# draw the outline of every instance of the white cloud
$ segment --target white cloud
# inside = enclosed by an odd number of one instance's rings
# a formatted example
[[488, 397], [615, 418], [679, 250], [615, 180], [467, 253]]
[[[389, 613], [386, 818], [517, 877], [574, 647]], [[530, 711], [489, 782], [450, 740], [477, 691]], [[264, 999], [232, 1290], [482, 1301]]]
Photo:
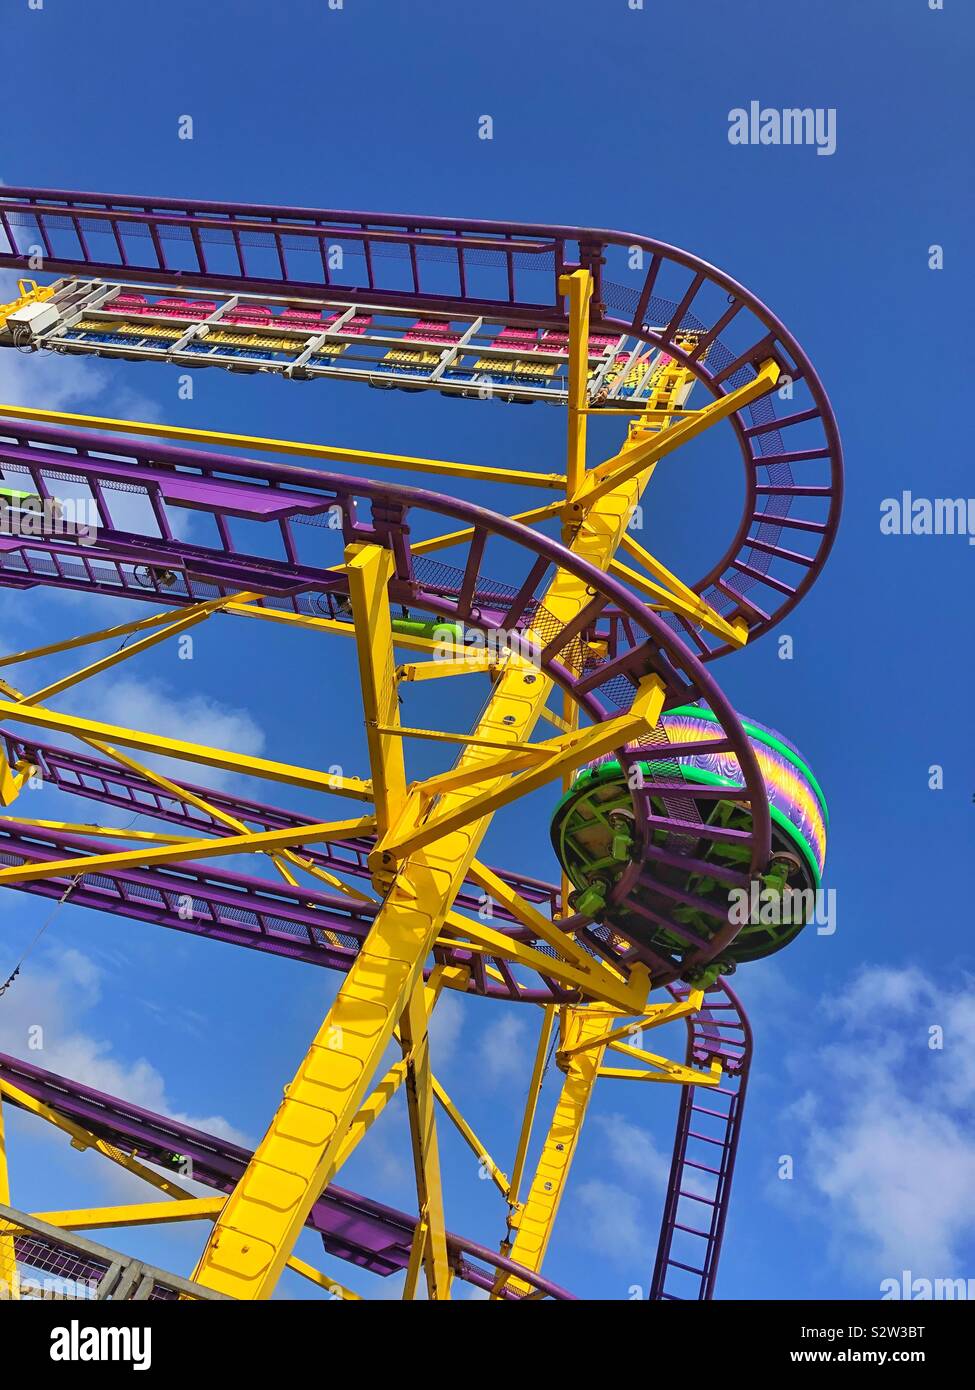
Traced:
[[[186, 740], [247, 755], [260, 756], [265, 746], [265, 734], [247, 711], [230, 707], [208, 695], [196, 693], [178, 693], [158, 680], [143, 680], [133, 675], [113, 675], [96, 678], [65, 699], [64, 707], [67, 711], [106, 722], [167, 737]], [[177, 779], [203, 782], [215, 789], [223, 789], [232, 783], [234, 774], [153, 754], [134, 753], [135, 757]]]
[[458, 1040], [462, 1031], [465, 1011], [461, 1001], [454, 992], [446, 990], [441, 994], [429, 1023], [429, 1031], [431, 1063], [435, 1073], [449, 1064], [455, 1052]]
[[593, 1115], [593, 1124], [602, 1134], [611, 1159], [624, 1176], [658, 1188], [664, 1185], [669, 1174], [670, 1157], [661, 1152], [651, 1134], [619, 1113]]
[[[79, 357], [43, 352], [24, 353], [12, 348], [0, 348], [0, 403], [40, 407], [60, 411], [83, 411], [92, 409], [126, 418], [155, 420], [159, 418], [159, 408], [147, 397], [120, 382], [117, 375], [101, 364]], [[0, 302], [8, 302], [18, 295], [15, 279], [0, 276]]]
[[481, 1077], [488, 1086], [494, 1086], [521, 1081], [526, 1085], [534, 1044], [527, 1018], [521, 1013], [504, 1013], [485, 1028], [480, 1038]]
[[[965, 1249], [975, 1235], [975, 1122], [970, 1105], [975, 1092], [975, 991], [969, 981], [953, 992], [940, 988], [920, 970], [873, 967], [861, 969], [843, 992], [822, 1005], [838, 1030], [833, 1040], [805, 1062], [815, 1079], [786, 1114], [803, 1134], [805, 1151], [798, 1159], [798, 1180], [807, 1175], [833, 1238], [834, 1257], [858, 1275], [882, 1278], [910, 1269], [921, 1278], [967, 1277], [973, 1271], [962, 1268]], [[929, 1029], [943, 1028], [944, 1050], [929, 1046]]]
[[646, 1262], [647, 1250], [651, 1248], [644, 1225], [642, 1206], [639, 1198], [616, 1184], [600, 1179], [591, 1179], [579, 1185], [575, 1190], [573, 1204], [575, 1215], [573, 1226], [576, 1236], [597, 1253], [617, 1263]]
[[91, 958], [71, 947], [31, 957], [4, 998], [0, 1016], [0, 1049], [36, 1065], [242, 1145], [248, 1145], [247, 1137], [220, 1115], [191, 1116], [175, 1109], [160, 1071], [144, 1057], [129, 1062], [114, 1054], [111, 1043], [86, 1032], [82, 1024], [99, 1003], [104, 972]]

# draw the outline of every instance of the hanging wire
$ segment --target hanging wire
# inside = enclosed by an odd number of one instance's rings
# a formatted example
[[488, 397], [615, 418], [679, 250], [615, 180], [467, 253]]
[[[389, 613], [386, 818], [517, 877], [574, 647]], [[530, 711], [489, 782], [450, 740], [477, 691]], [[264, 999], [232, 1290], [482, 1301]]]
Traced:
[[12, 972], [0, 986], [0, 998], [4, 995], [11, 987], [19, 975], [22, 967], [33, 952], [41, 938], [78, 882], [78, 878], [73, 878], [55, 906], [38, 930]]
[[[38, 943], [79, 881], [80, 875], [73, 878], [51, 912], [38, 930], [11, 973], [0, 986], [0, 998], [10, 989], [20, 974], [22, 967], [33, 953]], [[130, 828], [144, 813], [137, 810], [126, 825], [120, 828], [124, 830]], [[102, 828], [95, 822], [90, 823], [92, 828]]]

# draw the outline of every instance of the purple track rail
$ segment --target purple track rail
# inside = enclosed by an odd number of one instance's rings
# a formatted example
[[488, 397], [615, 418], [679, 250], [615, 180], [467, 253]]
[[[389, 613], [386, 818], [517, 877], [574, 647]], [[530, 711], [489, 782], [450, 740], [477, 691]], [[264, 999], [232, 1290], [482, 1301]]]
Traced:
[[[752, 1036], [748, 1019], [735, 993], [722, 978], [706, 989], [703, 1009], [688, 1021], [687, 1064], [704, 1065], [717, 1057], [725, 1068], [719, 1088], [684, 1087], [682, 1091], [668, 1186], [650, 1293], [651, 1300], [710, 1300], [713, 1294], [728, 1211], [752, 1052]], [[670, 986], [674, 998], [686, 999], [688, 988]]]
[[[687, 843], [686, 799], [678, 764], [701, 749], [735, 754], [752, 812], [749, 829], [728, 829], [697, 821], [694, 841], [735, 841], [752, 875], [767, 868], [771, 835], [769, 811], [756, 756], [736, 714], [707, 667], [665, 622], [617, 580], [580, 558], [554, 539], [486, 508], [424, 489], [180, 448], [113, 443], [98, 435], [52, 427], [13, 428], [16, 442], [0, 442], [0, 464], [26, 472], [38, 494], [47, 498], [66, 482], [81, 478], [90, 490], [101, 520], [97, 546], [84, 548], [68, 535], [41, 544], [18, 536], [3, 558], [2, 573], [18, 585], [46, 584], [103, 593], [136, 593], [179, 606], [248, 589], [278, 595], [289, 611], [336, 614], [348, 584], [328, 567], [341, 558], [340, 539], [383, 544], [395, 558], [390, 599], [487, 633], [529, 626], [539, 639], [539, 667], [570, 695], [588, 719], [598, 722], [628, 708], [640, 678], [651, 673], [663, 680], [668, 706], [704, 700], [718, 719], [713, 740], [668, 747], [674, 793], [662, 796], [667, 815], [649, 818], [645, 798], [635, 791], [635, 822], [650, 860], [654, 834], [671, 830]], [[637, 940], [626, 958], [645, 961], [659, 985], [715, 958], [738, 930], [721, 907], [693, 890], [693, 864], [688, 857], [683, 888], [659, 876], [645, 907], [685, 945], [668, 955]], [[458, 521], [468, 529], [462, 566], [454, 569], [412, 554], [410, 520], [413, 512]], [[536, 594], [554, 566], [584, 581], [593, 597], [578, 621], [562, 626], [543, 607]], [[240, 516], [279, 523], [285, 552], [280, 560], [234, 550], [229, 519]], [[178, 537], [178, 524], [168, 510], [181, 503], [211, 513], [223, 547], [189, 546]], [[309, 526], [314, 562], [299, 560], [289, 522], [296, 515], [317, 519], [334, 506], [341, 510], [343, 530]], [[143, 496], [146, 505], [139, 531], [118, 528], [106, 495], [112, 487]], [[487, 579], [491, 542], [515, 543], [520, 559], [505, 554], [508, 574], [525, 573], [520, 586]], [[713, 939], [687, 929], [673, 917], [675, 903], [696, 906], [721, 925]], [[614, 959], [612, 932], [585, 927], [581, 937], [594, 952]], [[608, 622], [608, 658], [596, 659], [581, 635]], [[140, 566], [166, 566], [174, 581], [166, 586], [156, 568], [152, 591], [137, 581]], [[470, 964], [475, 975], [482, 969], [476, 952]]]
[[[243, 1173], [252, 1155], [240, 1146], [0, 1052], [0, 1077], [131, 1155], [172, 1171], [177, 1179], [183, 1172], [176, 1160], [190, 1161], [192, 1178], [216, 1190], [230, 1193]], [[311, 1211], [306, 1224], [321, 1235], [324, 1249], [330, 1254], [384, 1277], [407, 1268], [417, 1220], [409, 1215], [332, 1184], [327, 1187]], [[485, 1263], [494, 1271], [502, 1270], [524, 1280], [546, 1298], [569, 1299], [575, 1297], [555, 1283], [478, 1244], [448, 1232], [447, 1241], [454, 1272], [465, 1281], [487, 1290], [494, 1286], [494, 1276], [480, 1267]], [[519, 1297], [508, 1290], [506, 1299]]]
[[[715, 397], [748, 382], [760, 362], [773, 357], [791, 384], [789, 403], [781, 416], [768, 396], [730, 418], [743, 460], [745, 493], [742, 517], [725, 554], [694, 587], [717, 610], [745, 618], [753, 638], [781, 620], [807, 592], [824, 564], [835, 537], [842, 497], [842, 451], [836, 421], [820, 379], [799, 344], [765, 305], [730, 276], [688, 253], [646, 237], [600, 229], [138, 197], [25, 187], [0, 188], [0, 266], [29, 271], [40, 254], [46, 271], [214, 290], [265, 294], [277, 302], [318, 304], [329, 298], [448, 314], [452, 311], [567, 330], [567, 307], [557, 285], [561, 274], [583, 265], [594, 276], [593, 329], [627, 334], [682, 361]], [[705, 661], [730, 649], [675, 615], [668, 619]], [[344, 271], [329, 266], [329, 249], [342, 247]], [[644, 268], [635, 279], [630, 267], [637, 252]], [[690, 331], [696, 335], [692, 350], [678, 340]]]
[[[640, 236], [588, 229], [140, 198], [9, 187], [0, 193], [0, 265], [26, 270], [30, 247], [40, 246], [46, 271], [263, 294], [277, 303], [314, 303], [337, 297], [416, 310], [476, 314], [564, 329], [567, 308], [557, 288], [560, 274], [584, 265], [595, 277], [593, 328], [629, 333], [681, 360], [715, 397], [747, 382], [761, 360], [774, 358], [802, 398], [780, 417], [768, 397], [732, 418], [745, 468], [745, 510], [729, 549], [695, 587], [720, 613], [745, 618], [753, 639], [792, 610], [817, 576], [834, 541], [842, 494], [842, 455], [835, 419], [818, 376], [794, 339], [760, 301], [723, 273], [682, 251]], [[651, 1292], [652, 1299], [711, 1298], [725, 1222], [750, 1060], [751, 1030], [734, 994], [720, 981], [707, 991], [705, 1011], [689, 1023], [689, 1061], [721, 1056], [726, 1072], [720, 1089], [682, 1095], [669, 1189]], [[235, 551], [228, 529], [240, 499], [224, 489], [222, 506], [213, 507], [224, 544], [220, 555], [192, 555], [163, 523], [158, 539], [116, 532], [103, 514], [102, 549], [79, 562], [79, 551], [49, 543], [4, 558], [2, 583], [19, 588], [45, 583], [181, 604], [251, 583], [299, 612], [316, 585], [323, 614], [330, 615], [328, 580], [295, 564], [290, 524], [307, 504], [289, 478], [263, 515], [281, 527], [288, 563], [276, 567]], [[165, 515], [175, 472], [186, 472], [189, 452], [126, 445], [122, 471], [109, 477], [90, 452], [104, 450], [105, 440], [6, 424], [0, 467], [25, 467], [37, 482], [45, 443], [72, 449], [71, 476], [84, 475], [100, 505], [113, 486], [126, 487], [125, 465], [137, 467], [156, 514]], [[431, 612], [455, 613], [457, 594], [480, 600], [479, 575], [467, 567], [456, 584], [428, 585], [421, 596]], [[633, 632], [608, 611], [611, 674], [633, 676]], [[671, 614], [665, 621], [705, 662], [729, 649]], [[19, 855], [45, 857], [71, 849], [13, 829]], [[635, 287], [610, 278], [634, 247], [645, 256], [646, 272]], [[173, 565], [180, 574], [179, 593], [167, 593], [145, 575]], [[357, 274], [333, 275], [327, 251], [338, 243]], [[361, 844], [327, 846], [320, 861], [362, 854]], [[132, 911], [139, 888], [118, 883], [118, 910]], [[104, 799], [116, 806], [135, 793], [116, 778]], [[251, 464], [248, 479], [273, 491], [281, 481]], [[590, 672], [575, 684], [583, 698], [598, 688], [601, 679]], [[231, 885], [245, 895], [266, 890], [266, 880]], [[669, 680], [684, 675], [679, 659], [667, 668]], [[496, 615], [514, 607], [493, 594]], [[57, 884], [23, 885], [51, 896]], [[200, 480], [216, 481], [198, 457]], [[677, 343], [688, 332], [695, 334], [693, 349]], [[544, 901], [545, 886], [530, 880], [529, 887]], [[102, 799], [89, 782], [79, 793]], [[66, 465], [60, 447], [50, 464]], [[81, 883], [77, 900], [96, 885]]]

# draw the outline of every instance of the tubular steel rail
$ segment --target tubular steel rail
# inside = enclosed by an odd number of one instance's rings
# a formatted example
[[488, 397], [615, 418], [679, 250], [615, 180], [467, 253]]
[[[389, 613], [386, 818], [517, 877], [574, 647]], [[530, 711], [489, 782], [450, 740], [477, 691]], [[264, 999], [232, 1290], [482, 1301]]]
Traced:
[[[748, 1019], [733, 989], [721, 978], [705, 992], [704, 1007], [688, 1021], [688, 1064], [719, 1058], [723, 1065], [722, 1085], [699, 1096], [695, 1088], [682, 1089], [667, 1193], [650, 1293], [652, 1300], [712, 1299], [728, 1210], [752, 1054], [752, 1036]], [[674, 998], [686, 998], [687, 988], [670, 986]]]
[[[730, 1194], [751, 1056], [749, 1021], [723, 978], [708, 984], [738, 930], [707, 882], [747, 888], [767, 871], [772, 843], [768, 798], [753, 745], [706, 663], [760, 636], [794, 609], [822, 569], [835, 537], [843, 488], [837, 424], [819, 378], [788, 330], [750, 292], [704, 261], [652, 239], [595, 229], [7, 188], [0, 189], [0, 267], [61, 276], [0, 309], [0, 345], [360, 382], [506, 401], [545, 401], [569, 407], [568, 471], [498, 469], [157, 426], [0, 406], [0, 466], [5, 496], [43, 500], [58, 523], [40, 535], [0, 537], [0, 587], [120, 595], [174, 610], [141, 625], [191, 624], [220, 612], [356, 637], [372, 778], [340, 778], [342, 794], [374, 803], [377, 814], [324, 827], [309, 816], [110, 761], [111, 744], [327, 791], [324, 773], [153, 736], [47, 710], [45, 701], [88, 671], [26, 696], [2, 680], [2, 799], [9, 805], [32, 769], [56, 789], [187, 829], [196, 839], [125, 854], [77, 826], [5, 816], [0, 827], [0, 885], [337, 970], [345, 976], [327, 1021], [371, 1017], [368, 1029], [347, 1029], [346, 1073], [374, 1077], [385, 1044], [398, 1027], [416, 1165], [419, 1220], [334, 1185], [340, 1150], [374, 1100], [324, 1073], [320, 1033], [255, 1153], [12, 1058], [0, 1056], [5, 1098], [95, 1138], [116, 1161], [179, 1167], [225, 1196], [195, 1278], [241, 1297], [267, 1297], [302, 1224], [321, 1233], [327, 1252], [383, 1275], [403, 1270], [412, 1292], [422, 1263], [431, 1297], [445, 1297], [452, 1274], [505, 1299], [571, 1296], [538, 1273], [591, 1090], [608, 1046], [635, 1055], [683, 1091], [650, 1298], [712, 1298]], [[513, 1183], [491, 1167], [509, 1207], [509, 1236], [497, 1255], [443, 1227], [425, 1032], [427, 1011], [443, 986], [545, 1008]], [[519, 759], [553, 758], [564, 776], [576, 748], [617, 757], [630, 786], [631, 859], [609, 896], [654, 924], [652, 945], [569, 909], [561, 888], [472, 859], [491, 810], [511, 799]], [[744, 462], [744, 510], [726, 552], [689, 588], [625, 534], [657, 459], [726, 418]], [[401, 728], [397, 714], [390, 604], [405, 632], [420, 614], [462, 632], [507, 634], [491, 697], [472, 737]], [[449, 495], [249, 456], [254, 452], [527, 485], [558, 499], [521, 517], [562, 523], [563, 544], [529, 525]], [[43, 1258], [153, 1297], [170, 1296], [157, 1272], [25, 1217], [16, 1258], [44, 1269]], [[397, 740], [402, 735], [470, 742], [412, 820]], [[555, 1012], [565, 1084], [530, 1193], [518, 1190]], [[711, 793], [750, 815], [724, 824], [702, 819], [687, 791], [683, 760], [712, 754], [733, 761], [742, 781]], [[686, 1065], [666, 1062], [604, 1033], [609, 1016], [688, 1021]], [[630, 417], [629, 449], [587, 472], [584, 417], [606, 413]], [[659, 711], [699, 703], [712, 712], [714, 738], [670, 743]], [[282, 872], [283, 882], [203, 863], [237, 844]], [[267, 847], [273, 841], [327, 886], [305, 887]], [[186, 509], [207, 517], [213, 542], [185, 538]], [[413, 884], [407, 866], [432, 843], [443, 856]], [[564, 731], [543, 753], [529, 742], [541, 718]], [[486, 887], [495, 903], [492, 929], [471, 929]], [[50, 728], [82, 740], [84, 753], [45, 742]], [[670, 991], [670, 1005], [644, 1004], [649, 981]], [[710, 401], [700, 412], [684, 406], [696, 382]], [[242, 522], [262, 535], [260, 554], [241, 541]], [[544, 705], [550, 688], [563, 691], [563, 719]], [[461, 529], [423, 540], [429, 518]], [[91, 535], [63, 510], [85, 503]], [[621, 546], [655, 582], [616, 561]], [[509, 583], [490, 578], [500, 546]], [[280, 1206], [264, 1196], [283, 1171]], [[735, 866], [707, 863], [718, 844]], [[462, 802], [489, 806], [476, 822]], [[653, 783], [632, 776], [649, 759]], [[386, 617], [366, 616], [371, 593]], [[430, 557], [447, 542], [453, 564]]]
[[[245, 1148], [0, 1052], [0, 1080], [9, 1083], [125, 1153], [223, 1192], [231, 1191], [252, 1156]], [[326, 1252], [383, 1277], [406, 1270], [417, 1221], [403, 1212], [331, 1184], [314, 1206], [307, 1224], [320, 1235]], [[477, 1243], [449, 1233], [447, 1239], [456, 1276], [476, 1287], [491, 1290], [500, 1271], [518, 1276], [542, 1297], [572, 1300], [574, 1296], [550, 1280]], [[49, 1271], [52, 1262], [43, 1260], [43, 1247], [78, 1246], [77, 1239], [32, 1217], [15, 1220], [37, 1240], [18, 1247], [18, 1262]], [[87, 1281], [95, 1247], [89, 1245], [70, 1274], [68, 1264], [59, 1261], [55, 1273]], [[197, 1286], [174, 1276], [163, 1276], [175, 1285], [195, 1290]], [[138, 1263], [106, 1250], [116, 1260]], [[0, 1218], [14, 1220], [1, 1205]], [[509, 1290], [502, 1296], [514, 1300], [518, 1295]], [[109, 1263], [100, 1254], [94, 1263]], [[199, 1296], [215, 1296], [205, 1289]], [[160, 1291], [154, 1297], [172, 1296]]]
[[[438, 315], [482, 316], [568, 334], [568, 311], [558, 281], [581, 266], [593, 276], [592, 329], [660, 350], [688, 369], [713, 397], [721, 397], [747, 381], [766, 358], [777, 362], [791, 386], [784, 415], [765, 397], [731, 417], [744, 465], [745, 501], [737, 531], [724, 555], [693, 588], [715, 609], [742, 613], [754, 638], [785, 617], [810, 588], [832, 548], [842, 500], [842, 452], [836, 421], [819, 377], [794, 337], [758, 299], [724, 272], [681, 250], [643, 236], [597, 229], [122, 196], [9, 186], [0, 190], [0, 265], [25, 271], [41, 262], [47, 272], [159, 283], [176, 288], [263, 295], [289, 304], [341, 300]], [[727, 643], [691, 630], [691, 641], [704, 659], [730, 650]], [[672, 616], [675, 629], [688, 634], [687, 624]]]

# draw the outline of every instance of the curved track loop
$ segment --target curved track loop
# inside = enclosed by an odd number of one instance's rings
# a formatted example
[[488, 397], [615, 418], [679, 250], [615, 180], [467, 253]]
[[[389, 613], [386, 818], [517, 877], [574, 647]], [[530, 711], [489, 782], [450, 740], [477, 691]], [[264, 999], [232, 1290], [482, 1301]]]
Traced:
[[[730, 418], [743, 459], [745, 496], [742, 517], [725, 553], [693, 587], [718, 613], [746, 621], [752, 640], [790, 613], [821, 571], [836, 535], [842, 496], [842, 453], [836, 421], [819, 377], [796, 340], [757, 298], [726, 274], [693, 255], [650, 238], [602, 229], [136, 197], [21, 187], [0, 189], [0, 265], [28, 271], [40, 251], [46, 271], [267, 296], [274, 304], [360, 303], [448, 316], [453, 313], [568, 332], [567, 305], [558, 288], [560, 275], [582, 266], [594, 280], [592, 329], [631, 336], [636, 348], [659, 348], [688, 367], [714, 398], [749, 382], [762, 360], [774, 359], [788, 380], [775, 398], [765, 397]], [[679, 616], [666, 619], [706, 661], [731, 649]], [[328, 253], [341, 247], [343, 270], [336, 270]]]
[[[613, 960], [644, 960], [658, 985], [713, 959], [737, 932], [726, 911], [692, 890], [699, 847], [722, 837], [747, 853], [749, 868], [741, 883], [764, 872], [769, 858], [770, 818], [758, 762], [737, 715], [706, 668], [662, 619], [614, 579], [544, 534], [482, 507], [423, 489], [164, 445], [147, 446], [59, 428], [9, 426], [14, 440], [0, 443], [0, 467], [27, 475], [43, 498], [66, 486], [88, 488], [100, 516], [96, 544], [82, 548], [72, 536], [25, 544], [3, 558], [3, 576], [20, 587], [42, 583], [91, 592], [125, 593], [179, 606], [249, 590], [272, 596], [260, 605], [291, 613], [341, 616], [348, 579], [330, 568], [343, 559], [338, 540], [381, 543], [395, 556], [396, 572], [389, 586], [389, 600], [490, 633], [521, 634], [543, 670], [596, 723], [628, 709], [639, 679], [653, 673], [665, 684], [667, 707], [701, 700], [717, 715], [716, 737], [705, 744], [666, 745], [670, 769], [657, 786], [666, 814], [649, 816], [649, 793], [634, 792], [634, 818], [643, 841], [633, 868], [655, 884], [657, 897], [646, 910], [684, 946], [669, 958], [637, 942], [619, 946], [607, 928], [581, 926], [579, 936], [593, 952]], [[752, 817], [749, 830], [727, 830], [689, 819], [679, 763], [704, 748], [737, 757]], [[459, 522], [471, 532], [463, 565], [454, 571], [412, 553], [411, 526], [431, 516]], [[538, 602], [537, 593], [554, 568], [584, 582], [592, 598], [580, 621], [564, 627]], [[282, 559], [253, 555], [233, 547], [232, 520], [240, 517], [278, 524]], [[683, 888], [654, 877], [653, 833], [672, 835], [687, 861]], [[220, 549], [188, 544], [178, 538], [180, 504], [212, 515], [222, 542]], [[722, 924], [712, 939], [693, 932], [670, 916], [675, 902], [700, 910]], [[505, 542], [505, 570], [524, 574], [521, 584], [499, 584], [486, 577], [492, 542]], [[137, 529], [121, 529], [112, 516], [122, 492], [130, 515], [140, 494], [144, 511]], [[588, 639], [599, 636], [607, 610], [615, 616], [614, 637], [605, 660], [595, 655]], [[306, 530], [315, 563], [301, 562], [293, 521], [313, 522]], [[331, 512], [342, 516], [341, 531], [323, 524]], [[682, 869], [679, 856], [667, 856], [670, 868]]]
[[[232, 1191], [252, 1155], [237, 1145], [0, 1052], [0, 1078], [132, 1156], [171, 1171], [183, 1171], [173, 1160], [190, 1160], [193, 1180], [224, 1193]], [[307, 1226], [321, 1235], [324, 1248], [331, 1255], [386, 1277], [407, 1268], [416, 1220], [409, 1215], [331, 1184], [312, 1209]], [[571, 1300], [574, 1296], [542, 1276], [478, 1244], [449, 1233], [446, 1240], [456, 1276], [485, 1291], [494, 1288], [496, 1272], [503, 1271], [523, 1280], [541, 1297]], [[25, 1239], [17, 1255], [33, 1265], [45, 1255]], [[503, 1297], [515, 1300], [520, 1296], [506, 1287]], [[88, 1277], [80, 1269], [73, 1277]], [[59, 1273], [68, 1274], [61, 1263]]]

